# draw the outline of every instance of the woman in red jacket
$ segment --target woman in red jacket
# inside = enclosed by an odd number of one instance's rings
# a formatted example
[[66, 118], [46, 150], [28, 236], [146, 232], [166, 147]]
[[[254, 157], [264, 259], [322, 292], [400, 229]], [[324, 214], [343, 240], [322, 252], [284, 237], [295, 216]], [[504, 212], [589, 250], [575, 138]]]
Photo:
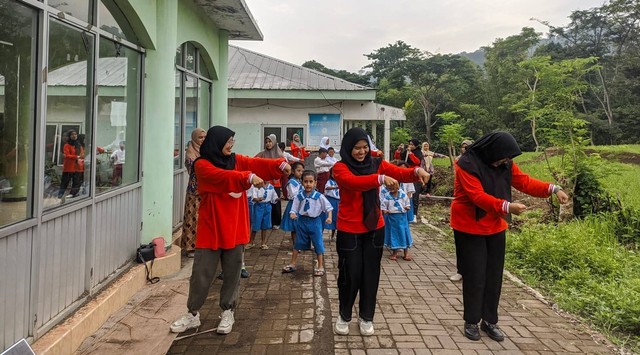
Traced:
[[511, 159], [521, 154], [517, 143], [511, 134], [504, 132], [496, 132], [486, 135], [470, 146], [457, 162], [454, 186], [454, 200], [451, 205], [451, 225], [461, 257], [461, 269], [463, 277], [464, 335], [471, 340], [480, 340], [478, 324], [482, 318], [480, 329], [486, 332], [489, 337], [497, 341], [504, 341], [504, 335], [498, 327], [498, 308], [501, 291], [505, 251], [505, 232], [508, 226], [507, 222], [511, 213], [518, 215], [527, 209], [522, 203], [511, 203], [511, 187], [535, 197], [548, 197], [554, 192], [561, 203], [567, 203], [568, 197], [559, 186], [539, 181], [522, 172]]
[[383, 184], [390, 188], [398, 188], [399, 182], [427, 181], [429, 176], [423, 168], [399, 168], [379, 158], [372, 158], [367, 134], [362, 128], [352, 128], [344, 135], [341, 146], [341, 154], [342, 160], [335, 164], [333, 169], [334, 177], [341, 190], [341, 198], [338, 210], [336, 247], [339, 258], [338, 264], [339, 268], [338, 284], [339, 296], [339, 315], [334, 329], [337, 334], [344, 335], [348, 334], [352, 311], [356, 297], [360, 292], [359, 313], [359, 328], [362, 335], [368, 336], [374, 333], [373, 323], [380, 273], [380, 264], [383, 251], [384, 237], [384, 220], [380, 210], [379, 187]]
[[246, 191], [250, 186], [261, 187], [265, 180], [277, 179], [283, 174], [288, 174], [292, 171], [284, 158], [272, 159], [252, 158], [236, 154], [231, 152], [234, 142], [234, 132], [226, 127], [214, 126], [208, 130], [206, 137], [200, 148], [200, 156], [193, 164], [198, 184], [198, 192], [201, 198], [198, 216], [196, 246], [187, 304], [188, 312], [170, 325], [171, 332], [181, 332], [201, 325], [198, 311], [205, 302], [219, 262], [222, 263], [223, 277], [219, 304], [223, 311], [216, 333], [225, 334], [231, 332], [234, 322], [233, 312], [237, 304], [238, 291], [243, 259], [243, 249], [250, 236], [249, 216]]
[[70, 181], [72, 184], [70, 197], [77, 197], [78, 195], [81, 183], [81, 178], [84, 171], [84, 150], [78, 139], [78, 133], [74, 130], [70, 130], [67, 135], [67, 140], [63, 148], [63, 164], [61, 182], [58, 194], [58, 198], [63, 198]]
[[291, 150], [291, 154], [295, 157], [302, 160], [302, 161], [310, 155], [310, 153], [306, 151], [305, 147], [302, 143], [299, 134], [295, 133], [292, 137], [291, 145], [290, 146]]

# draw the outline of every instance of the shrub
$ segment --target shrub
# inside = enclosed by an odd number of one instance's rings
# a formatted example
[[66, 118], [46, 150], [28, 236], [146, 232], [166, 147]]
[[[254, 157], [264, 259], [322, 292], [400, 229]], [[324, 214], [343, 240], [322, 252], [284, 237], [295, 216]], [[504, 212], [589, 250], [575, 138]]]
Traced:
[[[605, 331], [619, 337], [629, 337], [633, 343], [628, 345], [635, 349], [640, 345], [640, 264], [640, 255], [633, 250], [619, 244], [620, 232], [626, 218], [637, 218], [637, 214], [619, 211], [615, 214], [603, 214], [590, 216], [561, 225], [543, 224], [524, 224], [520, 233], [510, 233], [507, 239], [506, 267], [520, 276], [528, 283], [545, 291], [565, 310], [583, 316]], [[638, 227], [628, 227], [636, 231]]]

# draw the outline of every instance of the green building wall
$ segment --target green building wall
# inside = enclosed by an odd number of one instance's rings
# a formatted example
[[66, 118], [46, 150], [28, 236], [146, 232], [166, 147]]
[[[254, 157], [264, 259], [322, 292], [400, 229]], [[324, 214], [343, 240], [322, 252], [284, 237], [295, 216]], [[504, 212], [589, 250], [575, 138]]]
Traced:
[[228, 38], [226, 31], [219, 30], [211, 20], [195, 5], [191, 1], [161, 0], [133, 0], [128, 3], [134, 13], [130, 19], [143, 45], [146, 49], [142, 135], [142, 173], [143, 191], [142, 214], [142, 242], [147, 242], [158, 236], [164, 236], [167, 241], [171, 241], [172, 227], [173, 179], [174, 175], [173, 159], [175, 96], [175, 60], [176, 48], [185, 42], [193, 42], [200, 50], [214, 81], [212, 90], [213, 124], [227, 124], [227, 82]]

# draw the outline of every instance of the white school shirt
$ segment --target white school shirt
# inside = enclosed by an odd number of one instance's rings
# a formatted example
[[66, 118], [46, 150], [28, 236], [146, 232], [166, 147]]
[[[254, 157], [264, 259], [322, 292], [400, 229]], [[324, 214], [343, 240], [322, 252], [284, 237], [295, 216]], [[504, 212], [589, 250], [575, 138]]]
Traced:
[[114, 159], [114, 165], [120, 165], [125, 163], [125, 151], [118, 149], [114, 151], [111, 156], [111, 159]]
[[327, 156], [325, 159], [327, 161], [333, 164], [337, 163], [339, 161], [334, 157], [332, 157], [328, 155]]
[[257, 203], [276, 203], [278, 200], [278, 196], [273, 186], [274, 185], [269, 185], [266, 187], [262, 187], [258, 189], [254, 189], [253, 196], [253, 198], [260, 198], [258, 197], [265, 199]]
[[390, 192], [387, 192], [384, 197], [381, 201], [381, 211], [387, 211], [390, 213], [407, 213], [406, 207], [410, 207], [410, 200], [405, 192], [399, 189], [397, 197], [393, 197]]
[[328, 172], [332, 168], [335, 163], [330, 162], [325, 159], [321, 159], [320, 157], [316, 157], [314, 161], [314, 165], [316, 169], [316, 173], [323, 173]]
[[338, 187], [338, 186], [335, 180], [330, 178], [325, 185], [325, 195], [339, 200], [340, 198], [339, 192], [339, 188], [329, 190], [328, 187]]
[[388, 191], [385, 185], [381, 185], [379, 189], [379, 200], [382, 202], [384, 200], [385, 196], [388, 192]]
[[[323, 212], [328, 212], [334, 210], [327, 198], [316, 190], [314, 190], [308, 197], [305, 192], [302, 188], [292, 203], [291, 213], [295, 213], [300, 216], [305, 216], [313, 218], [318, 217]], [[309, 203], [309, 207], [305, 212], [304, 208], [307, 202]]]
[[255, 189], [255, 188], [252, 184], [250, 188], [246, 190], [247, 197], [249, 202], [249, 205], [253, 205], [254, 204], [253, 197]]
[[401, 184], [400, 188], [409, 195], [411, 193], [416, 193], [415, 186], [413, 183], [401, 183]]
[[294, 199], [302, 188], [302, 186], [300, 183], [296, 178], [291, 178], [293, 179], [289, 179], [289, 180], [286, 187], [287, 191], [288, 200], [294, 200]]
[[283, 152], [283, 156], [287, 161], [288, 162], [300, 162], [303, 160], [296, 157], [285, 151]]

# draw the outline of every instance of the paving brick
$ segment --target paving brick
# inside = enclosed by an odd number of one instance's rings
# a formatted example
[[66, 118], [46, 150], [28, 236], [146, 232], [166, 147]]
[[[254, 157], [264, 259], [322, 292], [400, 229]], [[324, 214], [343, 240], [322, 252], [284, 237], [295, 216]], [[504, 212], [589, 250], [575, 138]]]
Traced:
[[[413, 262], [399, 262], [383, 257], [377, 309], [374, 320], [375, 336], [361, 337], [357, 324], [358, 304], [356, 299], [349, 336], [340, 336], [333, 334], [332, 326], [338, 316], [337, 267], [338, 260], [334, 243], [325, 238], [327, 276], [315, 279], [311, 274], [314, 257], [312, 253], [302, 253], [299, 258], [299, 268], [295, 273], [282, 275], [279, 269], [290, 260], [291, 240], [280, 231], [273, 231], [269, 238], [270, 251], [251, 249], [245, 253], [245, 261], [251, 273], [251, 278], [241, 280], [239, 308], [236, 312], [236, 324], [232, 333], [225, 336], [214, 334], [196, 336], [176, 343], [169, 349], [168, 354], [280, 354], [284, 353], [307, 354], [330, 353], [349, 355], [453, 354], [530, 354], [543, 355], [555, 353], [613, 353], [610, 349], [594, 342], [590, 336], [559, 315], [546, 304], [532, 297], [521, 288], [505, 280], [499, 312], [500, 320], [499, 324], [507, 337], [504, 342], [496, 342], [488, 338], [483, 331], [481, 341], [472, 341], [464, 337], [462, 329], [463, 321], [462, 284], [450, 282], [447, 277], [455, 270], [455, 255], [441, 250], [434, 238], [412, 224], [415, 245]], [[201, 311], [202, 329], [209, 329], [218, 325], [220, 312], [218, 301], [220, 281], [216, 280]]]

